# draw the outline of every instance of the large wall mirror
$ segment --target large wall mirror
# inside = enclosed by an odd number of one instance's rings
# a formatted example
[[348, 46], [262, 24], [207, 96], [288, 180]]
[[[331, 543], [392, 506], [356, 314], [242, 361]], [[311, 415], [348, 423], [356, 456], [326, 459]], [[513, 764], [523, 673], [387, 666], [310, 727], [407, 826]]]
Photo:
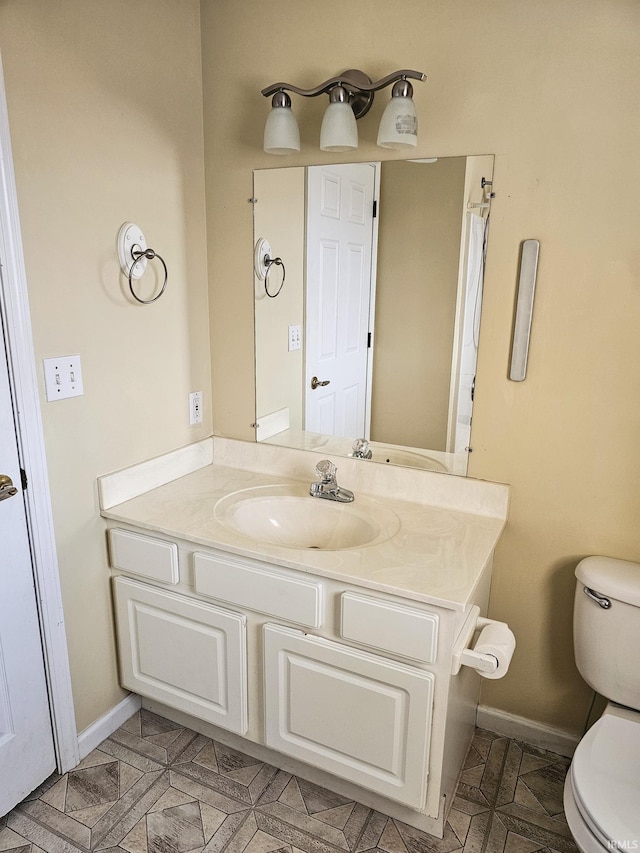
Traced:
[[371, 460], [463, 475], [467, 472], [494, 156], [473, 156], [268, 169], [254, 171], [254, 246], [265, 238], [271, 250], [267, 278], [255, 259], [256, 440], [337, 455], [370, 455]]

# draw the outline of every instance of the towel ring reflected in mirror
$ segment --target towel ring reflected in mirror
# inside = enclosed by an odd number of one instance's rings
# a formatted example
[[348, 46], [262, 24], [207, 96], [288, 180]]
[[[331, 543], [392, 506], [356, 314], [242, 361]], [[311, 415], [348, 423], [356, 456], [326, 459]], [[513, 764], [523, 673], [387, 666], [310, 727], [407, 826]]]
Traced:
[[[259, 238], [256, 242], [254, 252], [254, 271], [257, 278], [264, 282], [264, 287], [266, 295], [271, 298], [277, 297], [281, 291], [284, 285], [286, 277], [286, 267], [281, 257], [272, 257], [272, 250], [269, 241], [264, 238]], [[269, 274], [274, 266], [279, 266], [282, 270], [282, 278], [278, 289], [274, 292], [269, 291]]]

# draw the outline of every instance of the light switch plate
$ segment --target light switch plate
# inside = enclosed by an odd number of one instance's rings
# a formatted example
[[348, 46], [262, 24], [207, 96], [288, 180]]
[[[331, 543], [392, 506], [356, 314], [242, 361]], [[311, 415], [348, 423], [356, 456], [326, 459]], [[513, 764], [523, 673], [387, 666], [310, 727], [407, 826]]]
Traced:
[[47, 402], [84, 395], [80, 356], [76, 354], [43, 359], [46, 395]]

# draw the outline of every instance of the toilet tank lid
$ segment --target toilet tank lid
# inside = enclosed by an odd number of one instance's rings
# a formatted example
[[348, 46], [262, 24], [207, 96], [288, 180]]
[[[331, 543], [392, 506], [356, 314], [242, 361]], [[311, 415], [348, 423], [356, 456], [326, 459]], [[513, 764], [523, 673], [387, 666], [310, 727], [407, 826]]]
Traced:
[[601, 556], [590, 556], [580, 561], [576, 567], [575, 574], [578, 581], [604, 595], [619, 601], [640, 607], [640, 564]]

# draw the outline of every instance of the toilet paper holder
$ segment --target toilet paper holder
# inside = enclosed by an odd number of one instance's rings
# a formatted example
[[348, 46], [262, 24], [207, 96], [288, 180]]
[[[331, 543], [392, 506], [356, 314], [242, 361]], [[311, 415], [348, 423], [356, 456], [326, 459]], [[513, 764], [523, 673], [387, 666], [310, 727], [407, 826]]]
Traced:
[[491, 678], [500, 678], [508, 670], [510, 658], [501, 665], [497, 657], [491, 654], [485, 654], [468, 647], [476, 631], [491, 626], [499, 628], [507, 641], [511, 639], [515, 645], [513, 634], [506, 623], [480, 616], [480, 607], [473, 605], [455, 644], [452, 657], [452, 675], [458, 674], [462, 666], [468, 666], [478, 671], [480, 675]]

